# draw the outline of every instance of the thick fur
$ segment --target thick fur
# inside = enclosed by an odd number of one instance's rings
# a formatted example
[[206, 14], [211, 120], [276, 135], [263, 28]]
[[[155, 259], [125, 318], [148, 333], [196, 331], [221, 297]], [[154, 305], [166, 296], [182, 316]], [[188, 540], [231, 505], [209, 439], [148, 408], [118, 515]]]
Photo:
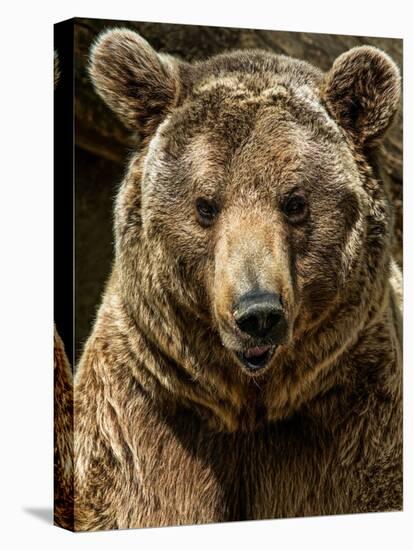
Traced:
[[[372, 48], [359, 48], [342, 55], [327, 74], [301, 61], [259, 51], [232, 52], [192, 65], [160, 56], [140, 37], [130, 31], [115, 30], [100, 37], [92, 50], [90, 72], [98, 92], [129, 126], [143, 135], [143, 147], [133, 156], [118, 195], [115, 211], [116, 252], [111, 276], [75, 378], [75, 530], [91, 530], [214, 522], [236, 520], [395, 510], [402, 507], [402, 407], [400, 274], [390, 255], [392, 220], [387, 187], [381, 176], [378, 143], [397, 109], [400, 83], [396, 66], [384, 53]], [[233, 304], [249, 288], [270, 288], [282, 294], [288, 327], [288, 340], [278, 347], [269, 365], [257, 375], [248, 373], [236, 355], [248, 345], [234, 329]], [[283, 214], [283, 203], [297, 190], [305, 196], [310, 213], [303, 224], [290, 224]], [[215, 200], [220, 212], [211, 227], [202, 227], [197, 221], [194, 202], [199, 196]]]
[[74, 484], [73, 469], [74, 452], [73, 439], [73, 417], [74, 411], [72, 371], [65, 352], [63, 343], [55, 327], [54, 332], [54, 520], [56, 524], [70, 530], [74, 529]]

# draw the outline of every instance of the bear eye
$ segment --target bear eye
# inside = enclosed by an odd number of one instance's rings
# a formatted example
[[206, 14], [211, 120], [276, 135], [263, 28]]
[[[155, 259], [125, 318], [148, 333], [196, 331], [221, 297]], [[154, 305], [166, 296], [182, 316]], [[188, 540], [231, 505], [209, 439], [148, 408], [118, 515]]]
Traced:
[[308, 208], [307, 203], [305, 197], [299, 194], [293, 194], [288, 197], [283, 206], [283, 213], [287, 218], [289, 222], [294, 223], [299, 223], [303, 222], [307, 218], [308, 212]]
[[204, 198], [199, 198], [195, 200], [195, 205], [197, 220], [203, 227], [207, 227], [211, 226], [218, 213], [218, 208], [215, 202], [211, 200]]

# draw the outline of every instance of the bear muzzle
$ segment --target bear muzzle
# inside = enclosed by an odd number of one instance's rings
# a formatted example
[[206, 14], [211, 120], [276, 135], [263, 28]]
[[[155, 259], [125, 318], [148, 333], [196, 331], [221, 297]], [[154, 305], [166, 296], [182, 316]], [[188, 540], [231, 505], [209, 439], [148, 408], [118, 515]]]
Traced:
[[261, 370], [269, 364], [277, 347], [286, 341], [288, 333], [288, 325], [281, 295], [274, 292], [262, 291], [250, 291], [240, 297], [234, 308], [233, 313], [237, 335], [242, 343], [242, 351], [237, 351], [237, 356], [246, 368], [252, 371]]

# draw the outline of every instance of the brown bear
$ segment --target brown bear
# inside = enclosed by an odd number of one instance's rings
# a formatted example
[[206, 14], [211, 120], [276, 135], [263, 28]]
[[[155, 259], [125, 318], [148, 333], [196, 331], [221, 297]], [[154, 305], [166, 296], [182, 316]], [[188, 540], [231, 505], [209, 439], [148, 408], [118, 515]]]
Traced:
[[91, 51], [90, 74], [98, 94], [142, 140], [139, 149], [132, 157], [115, 205], [115, 259], [93, 330], [86, 345], [74, 380], [74, 507], [76, 531], [396, 510], [402, 508], [402, 424], [401, 275], [391, 256], [392, 214], [387, 185], [380, 169], [380, 142], [398, 107], [401, 81], [397, 67], [385, 53], [372, 47], [357, 47], [339, 56], [327, 74], [305, 62], [264, 51], [234, 51], [191, 64], [157, 52], [134, 31], [119, 29], [102, 33]]

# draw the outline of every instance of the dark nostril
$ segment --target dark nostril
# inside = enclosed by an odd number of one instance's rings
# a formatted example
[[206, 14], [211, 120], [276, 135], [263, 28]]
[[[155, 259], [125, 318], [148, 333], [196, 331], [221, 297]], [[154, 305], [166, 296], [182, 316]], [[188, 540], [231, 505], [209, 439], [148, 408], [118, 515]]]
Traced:
[[245, 333], [255, 338], [264, 338], [272, 335], [275, 329], [282, 319], [283, 314], [280, 296], [274, 293], [249, 293], [241, 298], [234, 314], [235, 320], [240, 330]]
[[281, 319], [282, 316], [281, 313], [275, 312], [271, 312], [273, 313], [268, 314], [265, 320], [265, 327], [270, 329], [271, 328], [277, 325]]
[[260, 325], [260, 321], [258, 317], [254, 315], [249, 315], [240, 319], [237, 324], [241, 331], [251, 335], [258, 334], [261, 328]]
[[241, 331], [246, 333], [254, 337], [264, 338], [274, 329], [281, 319], [281, 314], [273, 313], [268, 314], [262, 311], [258, 312], [252, 312], [246, 315], [237, 321], [237, 324]]

